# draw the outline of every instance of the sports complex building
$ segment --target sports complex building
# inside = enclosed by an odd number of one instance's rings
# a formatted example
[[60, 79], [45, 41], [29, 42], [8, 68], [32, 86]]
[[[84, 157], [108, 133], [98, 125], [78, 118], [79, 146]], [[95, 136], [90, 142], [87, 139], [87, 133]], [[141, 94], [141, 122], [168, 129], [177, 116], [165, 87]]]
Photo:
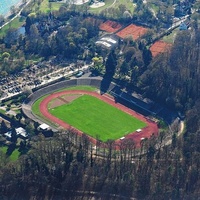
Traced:
[[[140, 95], [134, 94], [129, 94], [117, 85], [111, 82], [110, 84], [105, 86], [103, 83], [102, 78], [89, 77], [87, 78], [80, 78], [76, 79], [66, 80], [47, 86], [36, 91], [32, 94], [29, 97], [22, 105], [23, 112], [27, 117], [40, 124], [45, 122], [37, 116], [34, 115], [32, 111], [32, 106], [36, 100], [45, 95], [49, 95], [58, 91], [59, 90], [76, 86], [92, 86], [97, 88], [99, 97], [106, 95], [109, 98], [108, 101], [112, 100], [117, 106], [121, 105], [126, 110], [130, 110], [131, 112], [135, 112], [138, 116], [143, 118], [143, 121], [147, 122], [147, 127], [143, 129], [138, 130], [133, 133], [133, 135], [128, 135], [118, 139], [131, 138], [135, 139], [139, 141], [146, 136], [148, 132], [148, 138], [153, 134], [158, 134], [158, 130], [157, 125], [155, 119], [157, 118], [161, 118], [169, 122], [174, 120], [176, 116], [174, 113], [159, 105], [154, 102], [147, 99], [141, 99]], [[50, 125], [48, 126], [55, 132], [59, 131], [55, 128]], [[157, 133], [154, 132], [157, 131]]]

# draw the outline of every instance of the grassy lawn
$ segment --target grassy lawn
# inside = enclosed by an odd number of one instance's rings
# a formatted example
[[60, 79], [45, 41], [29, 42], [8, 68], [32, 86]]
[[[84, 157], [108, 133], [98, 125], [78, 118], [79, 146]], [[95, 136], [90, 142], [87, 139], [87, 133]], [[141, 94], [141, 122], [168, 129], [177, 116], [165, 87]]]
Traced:
[[41, 114], [39, 106], [43, 99], [45, 99], [45, 97], [49, 96], [47, 95], [44, 96], [35, 101], [33, 105], [32, 106], [32, 112], [36, 115], [43, 118], [43, 115]]
[[104, 142], [110, 139], [115, 140], [120, 138], [123, 136], [133, 132], [140, 128], [146, 127], [145, 123], [110, 105], [96, 98], [89, 95], [83, 95], [70, 103], [48, 110], [51, 114], [89, 135], [95, 138], [97, 137]]
[[21, 153], [17, 150], [19, 149], [15, 149], [12, 153], [9, 158], [10, 158], [11, 161], [15, 161], [19, 158], [20, 154]]
[[[11, 161], [15, 161], [19, 158], [20, 154], [21, 153], [17, 150], [19, 149], [15, 149], [9, 157], [9, 158]], [[4, 146], [2, 147], [0, 147], [0, 150], [4, 153], [6, 154], [8, 147]]]
[[2, 147], [0, 147], [0, 150], [4, 153], [6, 154], [7, 150], [8, 147], [4, 146]]
[[5, 101], [4, 104], [7, 105], [12, 104], [12, 100], [7, 100], [9, 101]]
[[38, 57], [38, 56], [31, 54], [33, 55], [28, 56], [30, 57], [25, 60], [26, 65], [36, 64], [42, 60], [42, 57]]
[[21, 113], [20, 109], [17, 109], [13, 110], [16, 114], [20, 114]]
[[[47, 97], [49, 95], [46, 95], [40, 98], [36, 101], [34, 103], [32, 106], [32, 111], [35, 115], [39, 116], [39, 117], [44, 119], [44, 118], [40, 111], [39, 106], [43, 99]], [[82, 90], [91, 91], [95, 91], [96, 89], [95, 87], [87, 86], [73, 86], [75, 87], [66, 88], [59, 90], [56, 91], [56, 92], [68, 90]]]
[[38, 8], [38, 6], [37, 2], [33, 7], [32, 10], [34, 11], [35, 9], [35, 11], [39, 8], [39, 12], [40, 11], [44, 13], [47, 13], [51, 11], [49, 10], [55, 11], [59, 10], [60, 6], [64, 5], [62, 4], [64, 3], [51, 2], [50, 4], [48, 0], [43, 0], [41, 4], [40, 4]]
[[94, 13], [98, 14], [103, 10], [107, 8], [112, 5], [112, 3], [115, 1], [113, 0], [106, 0], [104, 1], [105, 5], [104, 6], [97, 8], [89, 8], [89, 11]]
[[17, 28], [21, 27], [24, 23], [25, 22], [25, 18], [21, 17], [17, 17], [17, 18], [12, 21], [12, 22], [5, 26], [0, 30], [0, 37], [1, 39], [4, 35], [5, 37], [6, 32], [10, 27], [13, 28]]
[[32, 106], [32, 110], [33, 114], [37, 116], [39, 118], [44, 122], [54, 127], [56, 127], [56, 125], [47, 118], [43, 116], [41, 112], [40, 111], [40, 106], [39, 108], [41, 101], [42, 103], [43, 99], [44, 99], [49, 95], [46, 95], [42, 97], [35, 101], [33, 105]]
[[[43, 0], [38, 8], [38, 4], [36, 4], [32, 7], [32, 11], [37, 11], [39, 7], [39, 9], [39, 11], [44, 12], [42, 13], [46, 13], [50, 12], [50, 6], [51, 5], [51, 9], [53, 11], [59, 10], [60, 6], [64, 5], [63, 4], [63, 3], [52, 2], [49, 5], [49, 1], [47, 0]], [[5, 26], [0, 30], [0, 38], [4, 37], [6, 33], [6, 32], [10, 27], [13, 28], [18, 28], [22, 26], [25, 22], [25, 18], [21, 17], [17, 17], [17, 18], [12, 21], [12, 22]]]
[[119, 0], [121, 1], [116, 1], [116, 2], [113, 6], [113, 7], [117, 7], [121, 4], [125, 5], [128, 11], [129, 9], [133, 15], [133, 13], [135, 8], [135, 6], [131, 0]]
[[0, 108], [0, 113], [5, 114], [7, 112], [5, 110], [1, 109]]
[[153, 3], [150, 3], [150, 7], [153, 9], [156, 14], [158, 13], [159, 9], [159, 7]]
[[126, 6], [127, 10], [130, 10], [133, 15], [134, 9], [135, 8], [133, 4], [130, 0], [116, 0], [116, 2], [114, 3], [115, 0], [105, 0], [104, 3], [105, 1], [105, 5], [101, 7], [97, 8], [89, 8], [89, 11], [93, 13], [98, 14], [102, 11], [109, 7], [110, 9], [110, 7], [117, 8], [120, 4], [125, 5], [125, 8]]
[[177, 33], [179, 32], [179, 28], [177, 28], [173, 30], [171, 34], [168, 35], [163, 37], [162, 40], [165, 42], [169, 43], [173, 43]]
[[60, 91], [71, 90], [80, 90], [93, 91], [97, 90], [97, 88], [90, 86], [86, 86], [88, 85], [84, 86], [76, 86], [72, 87], [59, 90], [56, 92]]

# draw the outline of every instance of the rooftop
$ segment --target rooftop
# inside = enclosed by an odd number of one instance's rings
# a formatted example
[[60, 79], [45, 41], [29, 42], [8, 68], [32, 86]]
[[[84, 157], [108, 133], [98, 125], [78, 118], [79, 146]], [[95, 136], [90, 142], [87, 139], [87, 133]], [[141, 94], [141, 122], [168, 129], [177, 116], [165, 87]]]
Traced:
[[37, 128], [39, 128], [43, 130], [45, 130], [49, 128], [49, 125], [48, 125], [44, 123], [42, 124]]

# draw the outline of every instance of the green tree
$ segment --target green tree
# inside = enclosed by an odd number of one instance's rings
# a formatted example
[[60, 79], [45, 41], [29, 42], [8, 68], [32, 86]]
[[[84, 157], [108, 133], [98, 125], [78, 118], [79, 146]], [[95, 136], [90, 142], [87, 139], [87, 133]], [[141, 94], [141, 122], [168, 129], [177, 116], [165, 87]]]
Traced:
[[103, 73], [104, 68], [103, 63], [103, 58], [101, 57], [93, 57], [92, 60], [94, 64], [93, 65], [91, 68], [92, 73], [96, 75], [101, 74], [99, 73]]
[[12, 128], [11, 133], [11, 142], [16, 143], [17, 139], [17, 133], [15, 129], [16, 128]]
[[10, 56], [10, 53], [6, 52], [5, 51], [2, 55], [2, 59], [7, 58], [11, 57]]
[[4, 41], [6, 45], [6, 47], [10, 48], [12, 44], [13, 45], [16, 44], [18, 35], [17, 30], [16, 28], [9, 28], [6, 33], [6, 35], [4, 39]]
[[1, 121], [0, 132], [1, 134], [6, 133], [8, 130], [8, 128], [4, 120]]
[[114, 76], [117, 63], [117, 58], [115, 53], [113, 49], [109, 54], [105, 64], [105, 71], [106, 69], [105, 74], [104, 76], [109, 79], [113, 77]]
[[18, 113], [16, 116], [16, 120], [17, 118], [20, 123], [22, 118], [23, 117], [21, 113]]
[[26, 34], [29, 34], [30, 32], [30, 28], [32, 24], [32, 21], [30, 16], [29, 15], [26, 19], [25, 28]]

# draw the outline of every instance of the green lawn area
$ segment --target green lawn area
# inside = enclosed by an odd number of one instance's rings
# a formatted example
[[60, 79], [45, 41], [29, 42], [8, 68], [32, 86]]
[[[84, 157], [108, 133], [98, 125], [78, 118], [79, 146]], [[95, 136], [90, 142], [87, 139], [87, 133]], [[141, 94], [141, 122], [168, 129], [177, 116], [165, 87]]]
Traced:
[[110, 6], [111, 6], [114, 1], [115, 0], [106, 0], [104, 1], [105, 5], [104, 6], [97, 8], [89, 8], [89, 11], [94, 13], [98, 14], [103, 10]]
[[159, 8], [156, 4], [152, 3], [151, 2], [149, 6], [154, 10], [155, 14], [157, 14], [159, 10]]
[[50, 4], [48, 0], [43, 0], [41, 4], [40, 4], [38, 8], [38, 4], [36, 2], [32, 9], [34, 12], [34, 10], [37, 11], [38, 9], [39, 7], [39, 12], [40, 11], [44, 13], [47, 13], [51, 11], [49, 10], [55, 11], [59, 10], [60, 6], [64, 5], [62, 4], [64, 3], [51, 2]]
[[5, 26], [0, 30], [0, 37], [1, 39], [4, 35], [5, 37], [6, 32], [10, 27], [13, 28], [17, 28], [21, 27], [24, 23], [25, 22], [25, 18], [21, 17], [17, 17], [17, 18], [12, 21], [12, 22]]
[[18, 149], [15, 149], [12, 153], [9, 158], [10, 158], [11, 161], [16, 161], [20, 155], [20, 151], [19, 153]]
[[1, 109], [0, 108], [0, 113], [5, 114], [7, 112], [5, 110]]
[[[19, 158], [20, 154], [21, 153], [17, 150], [19, 149], [15, 149], [9, 157], [9, 158], [11, 161], [15, 161]], [[4, 146], [2, 147], [0, 147], [0, 150], [4, 153], [6, 154], [8, 147]]]
[[[35, 115], [39, 116], [39, 117], [44, 119], [44, 118], [40, 111], [39, 106], [43, 99], [49, 95], [46, 95], [42, 97], [35, 101], [33, 105], [32, 106], [32, 111]], [[56, 92], [68, 90], [82, 90], [91, 91], [95, 91], [96, 89], [95, 87], [87, 86], [76, 86], [72, 87], [66, 88], [59, 90], [56, 91]]]
[[47, 95], [44, 96], [35, 101], [33, 105], [32, 106], [32, 112], [36, 115], [43, 118], [43, 116], [40, 111], [39, 106], [43, 99], [45, 99], [45, 97], [49, 96]]
[[57, 91], [73, 90], [80, 90], [93, 91], [97, 90], [97, 88], [90, 86], [84, 85], [86, 86], [76, 86], [68, 88], [67, 88], [60, 90]]
[[173, 30], [172, 33], [171, 33], [168, 35], [163, 37], [162, 40], [165, 42], [169, 43], [173, 43], [177, 33], [179, 32], [179, 28], [177, 28]]
[[89, 95], [83, 95], [70, 103], [48, 110], [51, 114], [64, 121], [74, 127], [95, 138], [97, 137], [104, 142], [110, 139], [115, 140], [120, 138], [124, 136], [137, 130], [137, 129], [145, 127], [146, 125], [145, 123], [110, 105], [96, 98]]
[[[62, 7], [63, 3], [51, 2], [50, 5], [48, 0], [43, 0], [39, 7], [38, 6], [38, 5], [36, 2], [32, 8], [33, 13], [34, 12], [38, 11], [39, 8], [40, 13], [41, 12], [46, 13], [50, 12], [50, 8], [51, 6], [51, 10], [54, 11], [59, 10], [59, 9], [61, 5]], [[22, 26], [25, 22], [25, 18], [23, 17], [18, 17], [15, 19], [10, 23], [4, 27], [0, 30], [0, 38], [4, 37], [6, 32], [9, 28], [10, 27], [14, 28], [18, 28]]]
[[101, 7], [97, 8], [89, 8], [89, 11], [93, 13], [98, 14], [102, 11], [108, 8], [108, 7], [111, 8], [109, 7], [117, 8], [120, 4], [125, 5], [125, 8], [126, 6], [127, 10], [130, 10], [133, 15], [134, 9], [135, 8], [133, 4], [130, 0], [122, 0], [118, 1], [118, 0], [114, 3], [115, 0], [105, 0], [104, 3], [105, 1], [105, 5]]
[[2, 147], [0, 147], [0, 150], [4, 153], [6, 154], [7, 150], [8, 147], [4, 146]]
[[119, 0], [121, 1], [116, 1], [116, 2], [113, 6], [113, 7], [117, 7], [121, 4], [126, 5], [124, 6], [128, 9], [126, 10], [130, 10], [132, 14], [133, 14], [135, 7], [135, 3], [134, 3], [130, 0]]

